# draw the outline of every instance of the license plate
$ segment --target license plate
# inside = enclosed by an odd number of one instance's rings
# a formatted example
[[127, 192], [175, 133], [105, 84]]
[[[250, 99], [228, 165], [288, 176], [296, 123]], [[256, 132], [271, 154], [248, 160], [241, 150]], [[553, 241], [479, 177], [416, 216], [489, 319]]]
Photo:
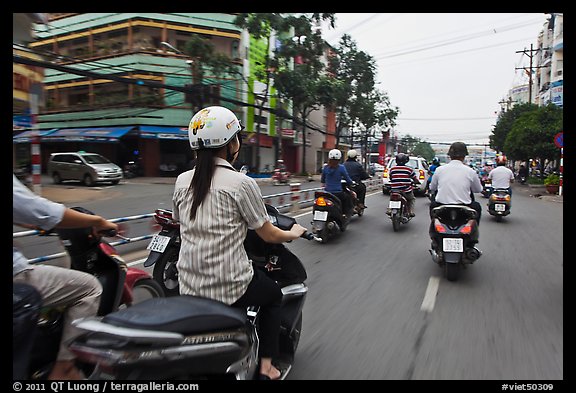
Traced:
[[459, 238], [444, 238], [443, 241], [443, 251], [446, 252], [463, 252], [463, 239]]
[[313, 219], [315, 220], [322, 221], [327, 221], [328, 213], [327, 211], [316, 211], [315, 210]]
[[390, 201], [389, 204], [389, 208], [392, 209], [399, 209], [401, 206], [401, 201]]
[[504, 212], [506, 209], [506, 205], [504, 204], [495, 204], [495, 211], [502, 212]]
[[158, 252], [163, 253], [167, 246], [170, 240], [170, 237], [165, 236], [161, 235], [155, 235], [152, 239], [147, 248], [149, 250]]

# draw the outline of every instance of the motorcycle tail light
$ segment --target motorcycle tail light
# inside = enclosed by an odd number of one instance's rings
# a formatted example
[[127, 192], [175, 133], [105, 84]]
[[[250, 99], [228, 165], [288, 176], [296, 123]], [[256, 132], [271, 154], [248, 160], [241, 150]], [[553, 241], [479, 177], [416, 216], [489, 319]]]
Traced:
[[327, 206], [331, 206], [333, 205], [332, 201], [329, 200], [323, 197], [317, 197], [315, 201], [315, 205], [319, 206], [323, 206], [323, 207]]
[[386, 169], [388, 168], [384, 169], [382, 176], [382, 178], [388, 178], [388, 169]]
[[460, 233], [468, 235], [471, 234], [473, 227], [472, 229], [472, 224], [468, 223], [467, 224], [463, 226], [460, 230]]
[[435, 219], [434, 226], [436, 232], [439, 233], [445, 233], [447, 232], [445, 226], [440, 223], [438, 219]]
[[398, 201], [402, 200], [402, 198], [401, 194], [394, 192], [392, 194], [391, 192], [390, 199], [392, 201]]

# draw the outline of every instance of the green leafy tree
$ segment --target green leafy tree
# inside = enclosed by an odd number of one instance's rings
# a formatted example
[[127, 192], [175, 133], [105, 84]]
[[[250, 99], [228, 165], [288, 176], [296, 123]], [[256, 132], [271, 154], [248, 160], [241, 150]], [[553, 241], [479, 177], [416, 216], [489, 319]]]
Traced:
[[421, 156], [427, 160], [429, 162], [431, 162], [435, 156], [435, 152], [432, 147], [428, 142], [421, 142], [417, 143], [411, 153], [417, 156]]
[[500, 113], [496, 124], [489, 138], [490, 139], [489, 144], [491, 148], [499, 152], [504, 151], [504, 144], [508, 134], [511, 130], [514, 123], [523, 113], [529, 112], [534, 110], [539, 107], [534, 104], [527, 103], [518, 105], [507, 111]]
[[302, 160], [302, 171], [306, 172], [306, 156], [307, 118], [312, 111], [319, 109], [321, 105], [333, 107], [335, 103], [335, 95], [342, 87], [339, 81], [326, 74], [322, 58], [327, 48], [326, 43], [322, 37], [320, 29], [316, 29], [315, 25], [323, 20], [333, 21], [333, 14], [313, 14], [311, 15], [289, 16], [286, 21], [293, 30], [293, 37], [282, 39], [280, 47], [275, 50], [275, 67], [277, 71], [275, 75], [275, 85], [281, 97], [292, 101], [295, 112], [299, 115], [302, 128], [302, 145], [303, 149]]
[[510, 159], [526, 161], [531, 158], [539, 159], [542, 163], [545, 160], [556, 160], [560, 158], [560, 152], [554, 143], [554, 136], [563, 129], [563, 110], [552, 103], [543, 107], [537, 107], [520, 115], [514, 122], [511, 129], [505, 140], [503, 150]]

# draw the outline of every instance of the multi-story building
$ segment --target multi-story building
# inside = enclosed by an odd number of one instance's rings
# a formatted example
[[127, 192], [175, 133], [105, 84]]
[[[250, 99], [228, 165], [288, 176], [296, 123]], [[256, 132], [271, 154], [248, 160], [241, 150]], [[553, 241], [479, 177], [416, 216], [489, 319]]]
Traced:
[[538, 38], [537, 44], [540, 51], [537, 59], [538, 69], [537, 67], [535, 85], [537, 92], [536, 104], [543, 106], [550, 102], [563, 108], [563, 14], [559, 13], [551, 13], [549, 18]]
[[[18, 134], [32, 127], [34, 116], [42, 103], [37, 98], [40, 94], [45, 72], [42, 68], [21, 64], [13, 63], [13, 135]], [[13, 50], [14, 54], [33, 60], [41, 60], [41, 56], [39, 56], [28, 49], [27, 45], [35, 39], [32, 29], [33, 23], [42, 24], [47, 22], [45, 14], [35, 13], [13, 13]], [[18, 157], [30, 157], [30, 146], [13, 144], [13, 166], [18, 167], [25, 164], [31, 160], [28, 159], [18, 159]]]
[[[41, 139], [43, 169], [50, 154], [57, 151], [84, 150], [101, 153], [120, 165], [138, 158], [147, 176], [167, 175], [186, 169], [191, 159], [187, 133], [188, 122], [198, 103], [197, 96], [203, 95], [202, 106], [217, 104], [227, 106], [243, 119], [243, 107], [235, 103], [241, 102], [244, 81], [236, 75], [218, 77], [205, 73], [203, 81], [194, 81], [193, 59], [183, 53], [185, 46], [191, 34], [197, 34], [207, 39], [218, 53], [226, 54], [240, 71], [244, 65], [240, 45], [241, 29], [233, 24], [234, 14], [180, 14], [90, 13], [86, 14], [50, 14], [49, 24], [37, 27], [37, 40], [29, 44], [30, 50], [60, 67], [46, 68], [44, 82], [45, 107], [38, 119], [38, 129], [45, 131]], [[188, 96], [182, 88], [201, 84], [210, 86]], [[26, 138], [16, 136], [15, 142], [29, 142]], [[171, 85], [181, 90], [172, 90]]]
[[545, 22], [542, 30], [537, 38], [537, 45], [529, 55], [533, 57], [534, 61], [533, 78], [531, 78], [532, 86], [530, 86], [530, 82], [516, 85], [508, 92], [508, 98], [501, 102], [508, 109], [515, 105], [530, 102], [542, 106], [552, 103], [562, 107], [563, 105], [563, 14], [559, 13], [551, 13], [549, 19]]
[[[44, 173], [50, 152], [84, 150], [104, 155], [119, 165], [138, 159], [146, 176], [174, 175], [188, 168], [192, 155], [188, 144], [187, 127], [191, 116], [200, 106], [223, 105], [233, 110], [245, 125], [247, 137], [238, 160], [259, 171], [272, 170], [277, 159], [282, 158], [291, 172], [302, 172], [300, 160], [303, 149], [291, 120], [291, 103], [279, 103], [273, 87], [268, 88], [266, 106], [287, 109], [285, 119], [257, 108], [264, 84], [255, 78], [254, 67], [262, 62], [262, 50], [267, 47], [271, 54], [273, 45], [255, 39], [234, 24], [235, 14], [215, 13], [208, 14], [168, 13], [61, 13], [50, 15], [47, 25], [35, 25], [37, 40], [27, 45], [30, 52], [44, 59], [31, 64], [38, 69], [44, 67], [43, 106], [37, 119], [37, 127], [41, 132], [42, 169]], [[200, 36], [207, 39], [217, 53], [226, 55], [237, 71], [217, 75], [203, 65], [202, 58], [188, 56], [187, 45], [193, 36]], [[25, 132], [14, 136], [15, 150], [25, 155], [29, 150], [30, 134]], [[312, 140], [306, 156], [328, 149], [324, 132]], [[310, 159], [305, 170], [314, 173], [317, 160]], [[318, 125], [330, 128], [322, 111]]]

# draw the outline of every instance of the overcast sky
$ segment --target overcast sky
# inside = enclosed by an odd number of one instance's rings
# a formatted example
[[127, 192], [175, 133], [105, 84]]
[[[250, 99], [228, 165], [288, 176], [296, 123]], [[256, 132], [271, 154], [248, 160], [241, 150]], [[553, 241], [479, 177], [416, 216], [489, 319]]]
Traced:
[[530, 58], [525, 54], [515, 52], [530, 49], [530, 43], [536, 47], [537, 38], [548, 16], [541, 13], [336, 13], [336, 29], [323, 29], [323, 36], [331, 45], [336, 45], [343, 34], [350, 34], [359, 47], [375, 59], [378, 67], [377, 78], [381, 90], [387, 93], [392, 105], [399, 107], [400, 112], [395, 129], [400, 136], [410, 135], [431, 142], [449, 142], [460, 140], [469, 143], [488, 143], [490, 134], [500, 109], [499, 101], [505, 98], [509, 89], [528, 80], [523, 70], [516, 70], [517, 67], [528, 67]]

